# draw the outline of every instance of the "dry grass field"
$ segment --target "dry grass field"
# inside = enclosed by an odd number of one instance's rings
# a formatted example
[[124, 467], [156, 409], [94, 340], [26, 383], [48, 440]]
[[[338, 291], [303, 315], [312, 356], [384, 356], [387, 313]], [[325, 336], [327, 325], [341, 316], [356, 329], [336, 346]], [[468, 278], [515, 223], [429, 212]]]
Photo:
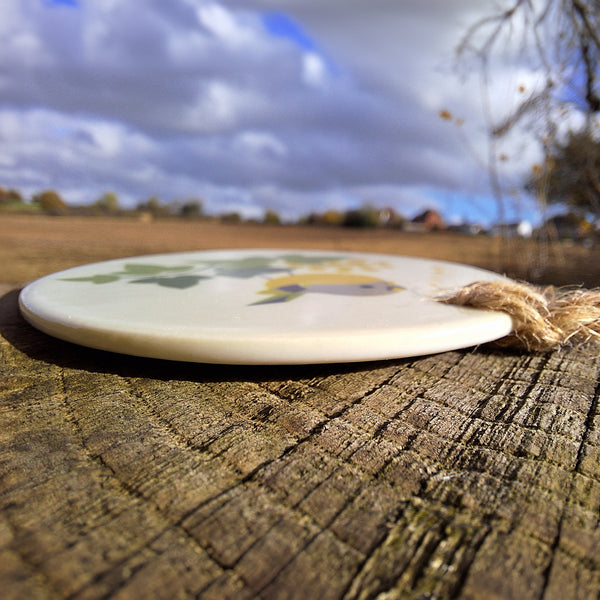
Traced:
[[427, 234], [406, 233], [394, 230], [362, 230], [343, 228], [286, 226], [271, 226], [256, 224], [225, 224], [215, 221], [158, 220], [147, 222], [124, 218], [57, 217], [0, 214], [0, 284], [17, 286], [54, 271], [94, 261], [153, 253], [222, 248], [286, 248], [348, 250], [385, 253], [443, 259], [478, 266], [537, 283], [561, 285], [582, 284], [588, 287], [600, 286], [600, 248], [587, 249], [577, 245], [554, 243], [541, 245], [529, 240], [505, 240], [484, 236], [473, 237], [443, 232]]

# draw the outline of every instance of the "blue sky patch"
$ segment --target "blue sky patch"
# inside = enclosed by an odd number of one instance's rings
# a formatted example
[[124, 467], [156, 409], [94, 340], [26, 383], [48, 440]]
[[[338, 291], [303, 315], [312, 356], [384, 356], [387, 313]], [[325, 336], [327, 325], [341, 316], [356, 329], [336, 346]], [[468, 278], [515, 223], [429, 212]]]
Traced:
[[560, 86], [555, 94], [559, 101], [573, 105], [582, 111], [586, 111], [588, 107], [585, 100], [586, 92], [586, 85], [587, 81], [585, 69], [583, 64], [577, 63], [576, 67], [573, 71], [568, 81]]
[[314, 41], [304, 30], [299, 24], [284, 13], [278, 12], [270, 12], [263, 15], [263, 23], [267, 31], [274, 36], [287, 38], [295, 43], [300, 47], [306, 50], [315, 51], [317, 47]]
[[44, 0], [44, 4], [48, 6], [62, 6], [75, 7], [73, 8], [79, 7], [79, 0]]
[[267, 32], [272, 36], [284, 38], [292, 42], [305, 52], [314, 54], [322, 60], [330, 75], [335, 75], [339, 74], [339, 70], [334, 62], [322, 50], [317, 43], [305, 30], [301, 25], [285, 13], [279, 12], [267, 12], [262, 15], [262, 21]]

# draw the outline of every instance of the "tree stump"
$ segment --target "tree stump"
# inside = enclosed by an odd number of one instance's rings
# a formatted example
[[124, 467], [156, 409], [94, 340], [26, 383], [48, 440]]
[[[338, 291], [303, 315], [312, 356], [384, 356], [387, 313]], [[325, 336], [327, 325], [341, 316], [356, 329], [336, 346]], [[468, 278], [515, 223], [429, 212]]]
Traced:
[[600, 359], [573, 350], [542, 354], [520, 354], [484, 347], [418, 358], [361, 364], [258, 368], [175, 363], [129, 357], [82, 348], [47, 337], [25, 324], [18, 312], [16, 289], [0, 300], [1, 391], [0, 396], [0, 588], [5, 599], [195, 598], [402, 599], [534, 599], [596, 598], [600, 590], [600, 491], [598, 389]]

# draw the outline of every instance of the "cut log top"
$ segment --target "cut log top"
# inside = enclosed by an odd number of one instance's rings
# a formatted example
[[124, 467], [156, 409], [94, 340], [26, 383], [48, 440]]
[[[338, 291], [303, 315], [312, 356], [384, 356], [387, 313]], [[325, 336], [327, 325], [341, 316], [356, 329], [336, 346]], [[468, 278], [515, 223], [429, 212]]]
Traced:
[[513, 353], [486, 347], [419, 358], [376, 363], [278, 368], [246, 368], [161, 362], [94, 351], [51, 339], [28, 326], [17, 313], [17, 291], [10, 291], [0, 301], [1, 390], [0, 395], [0, 587], [3, 598], [233, 598], [363, 599], [472, 598], [596, 598], [600, 589], [600, 489], [598, 391], [600, 359], [571, 350], [541, 354]]

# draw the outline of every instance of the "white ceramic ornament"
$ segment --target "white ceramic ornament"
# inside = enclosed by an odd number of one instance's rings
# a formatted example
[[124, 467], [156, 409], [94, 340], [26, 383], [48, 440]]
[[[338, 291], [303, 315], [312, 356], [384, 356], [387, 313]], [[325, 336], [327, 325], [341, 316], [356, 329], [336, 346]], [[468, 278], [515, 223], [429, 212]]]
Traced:
[[495, 273], [447, 262], [388, 255], [325, 251], [291, 250], [228, 250], [165, 254], [108, 261], [77, 267], [44, 277], [24, 287], [19, 298], [22, 314], [33, 326], [57, 338], [99, 349], [139, 356], [182, 361], [233, 364], [297, 364], [365, 361], [422, 355], [472, 346], [504, 337], [513, 329], [510, 317], [503, 313], [452, 306], [437, 302], [435, 298], [475, 281], [491, 281], [503, 279]]

